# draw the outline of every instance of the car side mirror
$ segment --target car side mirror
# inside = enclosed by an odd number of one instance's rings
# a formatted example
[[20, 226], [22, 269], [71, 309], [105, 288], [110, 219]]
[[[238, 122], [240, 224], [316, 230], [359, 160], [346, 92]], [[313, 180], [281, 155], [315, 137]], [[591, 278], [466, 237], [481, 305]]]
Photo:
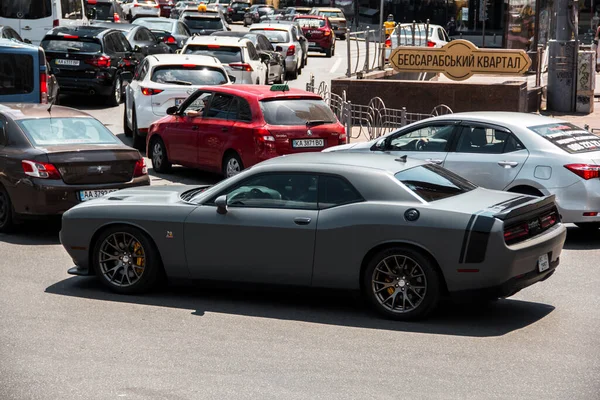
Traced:
[[228, 75], [229, 79], [232, 82], [230, 83], [235, 83], [236, 81], [236, 77], [232, 75]]
[[267, 53], [260, 53], [259, 55], [262, 62], [267, 63], [269, 62], [271, 58], [269, 54]]
[[168, 107], [166, 111], [166, 114], [171, 115], [176, 115], [178, 111], [178, 106], [170, 106], [172, 107]]
[[23, 39], [23, 42], [28, 44], [32, 44], [31, 40], [29, 39]]
[[89, 19], [96, 19], [97, 15], [96, 10], [93, 8], [86, 10], [86, 17]]
[[51, 78], [51, 84], [50, 103], [55, 104], [58, 99], [59, 87], [59, 85], [55, 76], [51, 74], [50, 80]]
[[128, 71], [125, 71], [121, 73], [121, 77], [122, 81], [129, 83], [131, 83], [133, 76], [132, 72]]
[[215, 205], [217, 206], [217, 213], [223, 215], [227, 213], [227, 198], [226, 194], [221, 196], [217, 197], [215, 201]]
[[231, 31], [232, 30], [231, 27], [228, 26], [226, 27], [227, 31]]
[[275, 51], [280, 52], [284, 51], [282, 50], [284, 49], [280, 46], [276, 46]]

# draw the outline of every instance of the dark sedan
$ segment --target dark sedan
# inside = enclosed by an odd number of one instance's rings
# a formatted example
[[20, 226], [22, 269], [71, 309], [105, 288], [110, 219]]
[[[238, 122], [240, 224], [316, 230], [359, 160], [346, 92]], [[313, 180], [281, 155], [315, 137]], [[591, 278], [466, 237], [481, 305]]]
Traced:
[[103, 22], [99, 23], [94, 23], [94, 26], [99, 26], [106, 27], [122, 31], [128, 41], [133, 49], [145, 56], [155, 54], [173, 53], [174, 52], [169, 45], [158, 39], [147, 27], [138, 25], [121, 23], [110, 23]]
[[213, 12], [202, 13], [194, 12], [184, 13], [180, 19], [188, 28], [193, 35], [209, 35], [214, 32], [223, 31], [230, 31], [231, 29], [221, 13]]
[[243, 21], [246, 10], [252, 6], [249, 2], [239, 1], [233, 1], [227, 9], [226, 17], [228, 20], [228, 22], [238, 22]]
[[126, 146], [101, 123], [87, 114], [70, 108], [55, 106], [49, 110], [48, 105], [34, 104], [0, 104], [0, 233], [8, 231], [22, 218], [61, 214], [75, 205], [123, 188], [150, 184], [145, 162], [138, 151]]
[[162, 41], [168, 45], [174, 51], [182, 48], [187, 40], [191, 35], [191, 33], [187, 26], [182, 22], [178, 20], [167, 18], [140, 18], [135, 20], [132, 24], [146, 27], [152, 31], [159, 41], [162, 37]]

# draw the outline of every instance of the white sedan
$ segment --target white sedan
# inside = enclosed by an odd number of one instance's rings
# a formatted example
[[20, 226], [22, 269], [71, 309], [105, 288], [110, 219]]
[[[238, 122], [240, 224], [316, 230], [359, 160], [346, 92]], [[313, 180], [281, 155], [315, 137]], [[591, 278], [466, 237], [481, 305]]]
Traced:
[[[537, 196], [554, 194], [563, 222], [571, 222], [583, 228], [600, 229], [600, 136], [561, 120], [532, 114], [503, 112], [470, 112], [452, 114], [431, 118], [409, 125], [369, 142], [355, 143], [329, 148], [324, 151], [348, 151], [387, 152], [400, 156], [407, 156], [422, 159], [440, 165], [482, 187]], [[522, 229], [531, 229], [526, 225]]]
[[160, 17], [160, 7], [157, 0], [125, 0], [121, 5], [123, 12], [128, 20], [131, 21], [139, 17]]
[[413, 24], [398, 24], [391, 35], [388, 38], [386, 42], [386, 60], [389, 59], [392, 50], [399, 46], [417, 46], [435, 48], [441, 48], [451, 40], [444, 28], [438, 25], [429, 24], [429, 27], [425, 24], [415, 24], [414, 35], [414, 42], [413, 39]]
[[223, 65], [214, 57], [195, 55], [163, 54], [157, 54], [145, 58], [136, 71], [132, 81], [126, 88], [125, 105], [123, 124], [126, 136], [133, 136], [134, 147], [144, 149], [146, 135], [151, 124], [166, 115], [167, 108], [179, 105], [200, 86], [230, 84], [231, 80]]

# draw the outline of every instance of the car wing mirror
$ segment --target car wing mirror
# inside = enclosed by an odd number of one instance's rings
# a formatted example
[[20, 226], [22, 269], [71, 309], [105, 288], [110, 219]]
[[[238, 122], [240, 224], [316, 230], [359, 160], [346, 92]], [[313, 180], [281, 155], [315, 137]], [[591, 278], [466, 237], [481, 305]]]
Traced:
[[267, 53], [260, 53], [259, 55], [262, 62], [267, 63], [269, 62], [271, 58], [269, 54]]
[[227, 213], [227, 195], [223, 195], [218, 197], [215, 199], [215, 204], [217, 207], [217, 213], [223, 215]]
[[282, 50], [284, 49], [280, 46], [276, 46], [275, 51], [280, 52], [284, 51]]
[[58, 97], [59, 87], [58, 82], [55, 76], [51, 74], [51, 80], [52, 86], [50, 95], [51, 97], [50, 102], [53, 104], [57, 101]]
[[97, 15], [96, 10], [93, 8], [91, 8], [86, 11], [86, 17], [89, 19], [96, 19]]
[[23, 42], [28, 44], [32, 44], [31, 40], [29, 39], [23, 39]]
[[178, 107], [176, 106], [172, 106], [167, 108], [166, 113], [169, 115], [176, 115], [178, 111]]
[[236, 77], [232, 75], [228, 75], [229, 79], [232, 82], [230, 83], [235, 83], [236, 81]]
[[121, 73], [121, 77], [122, 81], [129, 83], [131, 83], [133, 76], [132, 72], [128, 71], [125, 71]]

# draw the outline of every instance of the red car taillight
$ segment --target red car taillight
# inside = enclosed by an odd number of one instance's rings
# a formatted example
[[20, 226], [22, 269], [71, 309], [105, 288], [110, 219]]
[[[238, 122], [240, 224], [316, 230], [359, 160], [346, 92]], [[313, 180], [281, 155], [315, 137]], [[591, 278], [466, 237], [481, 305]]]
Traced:
[[557, 213], [553, 212], [551, 214], [547, 215], [544, 216], [540, 218], [540, 224], [543, 230], [554, 225], [558, 222], [558, 218]]
[[253, 70], [253, 69], [249, 64], [243, 63], [230, 63], [229, 65], [232, 69], [237, 70], [245, 71], [248, 72], [252, 72]]
[[504, 239], [506, 243], [510, 243], [515, 241], [520, 238], [525, 237], [529, 235], [529, 227], [527, 223], [521, 224], [504, 230]]
[[168, 36], [164, 38], [164, 43], [171, 44], [175, 44], [177, 43], [176, 39], [172, 36]]
[[287, 50], [287, 52], [286, 56], [293, 56], [295, 53], [295, 45], [290, 45]]
[[266, 149], [271, 150], [275, 150], [275, 138], [268, 129], [264, 128], [255, 128], [254, 131], [255, 140], [258, 145], [260, 150]]
[[47, 179], [62, 179], [59, 172], [54, 165], [47, 163], [40, 162], [27, 160], [22, 160], [22, 167], [25, 174], [32, 177]]
[[142, 158], [138, 160], [137, 161], [134, 168], [134, 177], [138, 177], [142, 176], [147, 175], [147, 168], [146, 163], [144, 158]]
[[45, 71], [40, 73], [40, 103], [45, 104], [47, 103], [48, 95], [48, 86], [47, 82], [48, 76], [46, 72]]
[[59, 21], [60, 20], [56, 19], [54, 20], [53, 21], [53, 27], [58, 27], [59, 25]]
[[99, 56], [101, 57], [96, 57], [92, 59], [86, 60], [85, 59], [85, 63], [101, 68], [106, 68], [110, 67], [111, 63], [111, 59], [109, 57], [103, 56]]
[[347, 137], [345, 128], [343, 128], [343, 133], [342, 131], [339, 135], [339, 143], [340, 145], [348, 143], [347, 142]]
[[163, 92], [163, 90], [157, 89], [147, 88], [143, 88], [142, 86], [141, 91], [142, 94], [147, 96], [159, 94], [159, 93]]
[[434, 47], [436, 46], [435, 42], [429, 41], [427, 41], [427, 47]]
[[600, 177], [600, 165], [580, 164], [569, 164], [564, 166], [566, 168], [572, 172], [579, 176], [585, 180], [588, 180]]

